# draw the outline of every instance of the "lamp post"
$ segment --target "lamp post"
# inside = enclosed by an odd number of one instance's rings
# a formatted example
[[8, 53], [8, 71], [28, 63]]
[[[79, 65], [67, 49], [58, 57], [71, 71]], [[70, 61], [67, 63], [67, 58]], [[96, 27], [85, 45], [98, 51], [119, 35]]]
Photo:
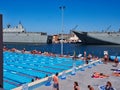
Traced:
[[62, 26], [61, 39], [61, 55], [63, 55], [63, 38], [64, 26], [64, 12], [65, 6], [61, 6], [59, 7], [62, 12], [62, 22], [61, 20], [62, 24], [61, 26]]

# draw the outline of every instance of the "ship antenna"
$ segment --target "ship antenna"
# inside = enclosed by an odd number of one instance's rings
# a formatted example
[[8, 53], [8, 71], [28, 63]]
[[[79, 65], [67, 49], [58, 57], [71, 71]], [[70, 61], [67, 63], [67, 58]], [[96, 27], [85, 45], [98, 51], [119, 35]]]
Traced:
[[19, 21], [19, 24], [21, 24], [21, 21]]
[[7, 28], [10, 28], [12, 26], [9, 24], [8, 23]]

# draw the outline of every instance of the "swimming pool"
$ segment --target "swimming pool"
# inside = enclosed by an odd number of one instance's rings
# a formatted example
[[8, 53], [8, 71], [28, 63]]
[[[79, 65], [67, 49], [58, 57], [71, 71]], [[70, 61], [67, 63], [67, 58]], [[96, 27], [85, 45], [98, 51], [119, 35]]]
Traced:
[[4, 79], [4, 88], [5, 90], [9, 90], [13, 88], [17, 87], [25, 83], [28, 83], [32, 81], [33, 78], [34, 80], [37, 75], [38, 78], [42, 78], [46, 77], [46, 75], [50, 76], [56, 73], [57, 72], [61, 72], [65, 70], [71, 69], [73, 65], [73, 63], [76, 63], [76, 67], [77, 66], [83, 65], [84, 62], [81, 60], [74, 61], [70, 58], [65, 58], [53, 57], [41, 55], [26, 54], [13, 52], [5, 52], [3, 53], [4, 57], [4, 61], [3, 65], [4, 71], [3, 69], [4, 73], [3, 75]]

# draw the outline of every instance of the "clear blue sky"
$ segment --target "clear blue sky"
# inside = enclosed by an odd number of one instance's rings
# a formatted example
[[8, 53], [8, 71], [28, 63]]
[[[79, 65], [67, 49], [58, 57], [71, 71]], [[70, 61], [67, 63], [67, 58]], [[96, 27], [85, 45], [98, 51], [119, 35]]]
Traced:
[[66, 5], [66, 9], [64, 11], [64, 31], [65, 33], [69, 33], [69, 30], [73, 28], [77, 25], [79, 25], [78, 26], [77, 30], [86, 31], [97, 31], [106, 30], [109, 25], [113, 26], [109, 29], [111, 30], [115, 30], [117, 31], [120, 27], [120, 0], [0, 0], [0, 13], [2, 13], [4, 18], [3, 19], [3, 27], [5, 28], [7, 24], [11, 24], [11, 26], [15, 26], [17, 25], [19, 21], [21, 21], [27, 31], [38, 32], [46, 32], [49, 34], [57, 34], [61, 32], [61, 10], [58, 8], [62, 5]]

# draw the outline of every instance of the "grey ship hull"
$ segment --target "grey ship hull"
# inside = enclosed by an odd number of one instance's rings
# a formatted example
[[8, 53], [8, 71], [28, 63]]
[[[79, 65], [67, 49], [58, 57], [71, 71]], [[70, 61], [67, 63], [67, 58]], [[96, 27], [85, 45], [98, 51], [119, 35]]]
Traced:
[[111, 44], [116, 45], [118, 44], [119, 46], [120, 42], [120, 32], [85, 32], [73, 31], [78, 37], [82, 42], [82, 44], [84, 44], [95, 45], [93, 44], [97, 45], [95, 44], [102, 45], [107, 45]]
[[48, 34], [47, 36], [46, 34], [39, 32], [4, 32], [3, 35], [3, 42], [6, 43], [26, 43], [37, 44], [41, 44], [44, 43], [42, 44], [49, 42], [48, 40], [49, 40]]

